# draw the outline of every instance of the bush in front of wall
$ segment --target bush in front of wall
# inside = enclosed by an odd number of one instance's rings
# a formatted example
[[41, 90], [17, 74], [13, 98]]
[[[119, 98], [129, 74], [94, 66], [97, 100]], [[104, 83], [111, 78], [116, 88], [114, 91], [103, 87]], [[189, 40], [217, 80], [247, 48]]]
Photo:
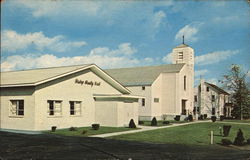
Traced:
[[211, 116], [212, 123], [213, 122], [217, 121], [216, 120], [216, 116]]
[[230, 131], [231, 125], [223, 125], [223, 136], [226, 137], [228, 136]]
[[157, 121], [155, 117], [154, 116], [151, 122], [151, 126], [157, 126]]
[[136, 127], [135, 123], [133, 119], [131, 119], [129, 123], [129, 128], [136, 128]]
[[233, 144], [232, 143], [232, 141], [228, 139], [221, 139], [221, 141], [222, 145], [226, 145], [225, 146]]
[[77, 128], [75, 127], [71, 127], [70, 126], [69, 131], [77, 131]]
[[203, 115], [200, 115], [198, 118], [198, 120], [203, 120], [204, 119]]
[[167, 125], [171, 123], [168, 121], [165, 121], [161, 122], [165, 125]]
[[207, 114], [204, 114], [204, 119], [207, 119]]
[[244, 143], [244, 138], [243, 133], [241, 129], [239, 129], [237, 133], [237, 135], [234, 141], [234, 145], [242, 146]]
[[192, 115], [188, 115], [188, 121], [193, 121], [193, 116]]
[[138, 121], [139, 125], [143, 125], [144, 123], [144, 121], [139, 121], [139, 123]]
[[176, 121], [180, 121], [180, 115], [176, 115], [174, 119]]
[[51, 132], [55, 132], [57, 127], [56, 126], [52, 126], [51, 128]]
[[220, 121], [223, 121], [224, 120], [224, 116], [220, 116]]
[[100, 124], [92, 124], [92, 129], [94, 130], [98, 130], [100, 128]]

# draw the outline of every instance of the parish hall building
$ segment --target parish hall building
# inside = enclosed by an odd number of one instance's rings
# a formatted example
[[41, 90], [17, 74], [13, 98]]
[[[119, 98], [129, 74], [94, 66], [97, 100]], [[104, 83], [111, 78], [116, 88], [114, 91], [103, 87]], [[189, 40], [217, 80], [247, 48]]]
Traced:
[[153, 66], [113, 69], [103, 70], [94, 64], [86, 65], [69, 66], [6, 72], [1, 72], [1, 82], [0, 87], [1, 91], [0, 116], [0, 129], [27, 130], [35, 131], [44, 130], [49, 130], [53, 126], [61, 128], [89, 126], [94, 123], [98, 123], [102, 126], [112, 126], [116, 127], [123, 126], [127, 126], [132, 118], [137, 125], [139, 120], [151, 120], [154, 116], [158, 119], [172, 119], [175, 115], [182, 115], [182, 119], [193, 112], [193, 104], [194, 94], [193, 90], [194, 76], [194, 50], [186, 44], [181, 44], [173, 49], [173, 64]]

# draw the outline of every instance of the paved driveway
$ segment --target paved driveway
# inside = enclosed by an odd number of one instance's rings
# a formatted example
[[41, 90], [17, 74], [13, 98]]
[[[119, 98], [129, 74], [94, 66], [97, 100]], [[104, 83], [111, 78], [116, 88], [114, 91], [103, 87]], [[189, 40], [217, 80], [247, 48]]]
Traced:
[[73, 159], [88, 159], [92, 160], [99, 159], [99, 160], [106, 159], [110, 160], [115, 159], [122, 159], [126, 160], [130, 158], [133, 160], [141, 159], [145, 160], [158, 159], [166, 160], [171, 159], [175, 160], [182, 159], [200, 159], [204, 160], [219, 159], [245, 160], [250, 157], [249, 151], [215, 146], [190, 146], [170, 144], [159, 144], [136, 142], [98, 138], [80, 137], [67, 137], [51, 135], [31, 135], [0, 132], [0, 159], [64, 159], [68, 160]]

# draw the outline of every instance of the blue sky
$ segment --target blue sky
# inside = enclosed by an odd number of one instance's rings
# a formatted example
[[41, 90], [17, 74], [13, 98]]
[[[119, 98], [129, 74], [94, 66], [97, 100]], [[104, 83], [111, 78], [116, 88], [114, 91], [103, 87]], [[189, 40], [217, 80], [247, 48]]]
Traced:
[[[22, 0], [5, 0], [2, 5], [1, 52], [1, 70], [5, 71], [79, 64], [94, 63], [103, 68], [111, 68], [166, 64], [171, 63], [169, 54], [170, 55], [173, 48], [182, 42], [181, 36], [185, 34], [185, 43], [192, 47], [195, 51], [195, 59], [196, 83], [200, 75], [208, 81], [215, 83], [227, 72], [231, 64], [240, 64], [245, 72], [250, 69], [250, 33], [249, 4], [245, 1], [186, 1], [143, 1], [87, 1], [73, 0], [69, 1], [61, 0]], [[247, 80], [250, 81], [250, 72]]]

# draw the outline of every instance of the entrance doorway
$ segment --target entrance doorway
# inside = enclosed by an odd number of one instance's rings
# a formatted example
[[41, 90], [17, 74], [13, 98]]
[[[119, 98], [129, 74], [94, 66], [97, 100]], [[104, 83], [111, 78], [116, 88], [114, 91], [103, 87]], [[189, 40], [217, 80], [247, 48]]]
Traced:
[[182, 113], [180, 114], [185, 115], [186, 115], [186, 101], [188, 100], [183, 100], [182, 98]]

